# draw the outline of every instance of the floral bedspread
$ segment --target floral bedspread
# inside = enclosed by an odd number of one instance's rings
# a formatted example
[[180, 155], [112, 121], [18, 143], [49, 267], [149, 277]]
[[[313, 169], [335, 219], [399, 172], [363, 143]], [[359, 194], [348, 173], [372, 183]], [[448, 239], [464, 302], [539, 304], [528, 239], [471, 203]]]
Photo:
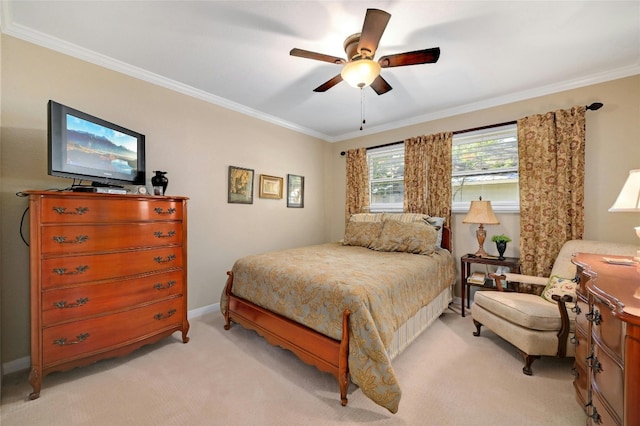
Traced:
[[[346, 308], [350, 311], [349, 369], [351, 381], [360, 387], [364, 394], [393, 413], [397, 412], [401, 395], [401, 391], [386, 351], [396, 329], [439, 294], [442, 290], [455, 282], [455, 266], [452, 255], [448, 251], [439, 249], [430, 255], [423, 255], [394, 252], [380, 252], [357, 246], [344, 246], [338, 242], [278, 251], [241, 258], [233, 266], [233, 294], [309, 327], [336, 340], [341, 340], [342, 314]], [[220, 307], [226, 308], [225, 295], [223, 291]]]

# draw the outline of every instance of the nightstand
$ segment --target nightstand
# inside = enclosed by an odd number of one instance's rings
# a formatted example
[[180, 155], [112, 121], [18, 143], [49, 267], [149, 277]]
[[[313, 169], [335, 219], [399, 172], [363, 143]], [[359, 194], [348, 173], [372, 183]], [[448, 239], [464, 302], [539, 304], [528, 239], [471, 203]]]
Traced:
[[466, 308], [470, 309], [470, 303], [469, 299], [470, 293], [470, 286], [476, 286], [483, 287], [483, 284], [470, 283], [466, 280], [470, 274], [470, 268], [471, 264], [479, 264], [497, 266], [505, 266], [510, 268], [510, 272], [515, 273], [520, 273], [520, 258], [506, 257], [501, 260], [496, 257], [491, 257], [487, 258], [477, 257], [472, 254], [467, 254], [461, 257], [461, 292], [462, 306], [461, 313], [464, 318], [465, 314], [465, 298], [466, 300]]

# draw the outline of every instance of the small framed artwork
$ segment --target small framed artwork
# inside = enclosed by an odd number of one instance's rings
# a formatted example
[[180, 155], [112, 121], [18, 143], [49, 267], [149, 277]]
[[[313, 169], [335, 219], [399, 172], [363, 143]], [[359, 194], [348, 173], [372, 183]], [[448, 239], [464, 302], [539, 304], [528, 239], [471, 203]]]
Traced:
[[284, 178], [260, 174], [260, 179], [259, 196], [262, 198], [281, 199], [283, 192], [283, 179]]
[[228, 203], [234, 203], [253, 204], [253, 190], [254, 170], [233, 166], [229, 166], [228, 187]]
[[304, 178], [303, 176], [288, 174], [287, 177], [287, 207], [296, 208], [304, 208]]

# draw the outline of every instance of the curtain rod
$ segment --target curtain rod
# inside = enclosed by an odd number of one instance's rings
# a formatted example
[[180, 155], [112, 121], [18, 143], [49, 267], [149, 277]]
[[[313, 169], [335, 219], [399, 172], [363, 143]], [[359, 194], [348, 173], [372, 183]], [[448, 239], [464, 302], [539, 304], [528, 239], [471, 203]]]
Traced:
[[[456, 131], [452, 132], [454, 135], [472, 132], [474, 131], [483, 130], [509, 125], [516, 124], [517, 120], [510, 121], [494, 124], [472, 128], [461, 130]], [[374, 146], [366, 148], [367, 150], [381, 148], [401, 144], [405, 141], [397, 141], [384, 144]], [[585, 107], [587, 110], [591, 110], [595, 111], [600, 109], [604, 104], [599, 102], [595, 102]], [[347, 152], [343, 151], [339, 154], [342, 156], [345, 156]]]

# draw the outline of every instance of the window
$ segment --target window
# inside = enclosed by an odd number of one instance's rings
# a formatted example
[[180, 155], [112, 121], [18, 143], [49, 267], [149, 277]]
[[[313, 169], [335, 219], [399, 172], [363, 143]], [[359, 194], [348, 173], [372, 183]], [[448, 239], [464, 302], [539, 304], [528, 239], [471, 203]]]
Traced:
[[490, 200], [495, 211], [519, 211], [517, 128], [515, 124], [507, 126], [457, 135], [453, 137], [452, 156], [452, 198], [454, 212], [468, 212], [470, 201], [477, 200], [480, 196], [486, 200]]
[[404, 143], [389, 146], [367, 150], [367, 158], [369, 173], [370, 195], [370, 211], [402, 212], [403, 208], [404, 188]]
[[[493, 209], [500, 212], [519, 212], [518, 159], [517, 126], [515, 124], [501, 127], [454, 135], [452, 149], [452, 206], [454, 212], [467, 212], [471, 201], [480, 198], [491, 201]], [[375, 212], [387, 211], [391, 212], [403, 210], [404, 191], [404, 143], [366, 150], [369, 172], [370, 196], [370, 211]]]

